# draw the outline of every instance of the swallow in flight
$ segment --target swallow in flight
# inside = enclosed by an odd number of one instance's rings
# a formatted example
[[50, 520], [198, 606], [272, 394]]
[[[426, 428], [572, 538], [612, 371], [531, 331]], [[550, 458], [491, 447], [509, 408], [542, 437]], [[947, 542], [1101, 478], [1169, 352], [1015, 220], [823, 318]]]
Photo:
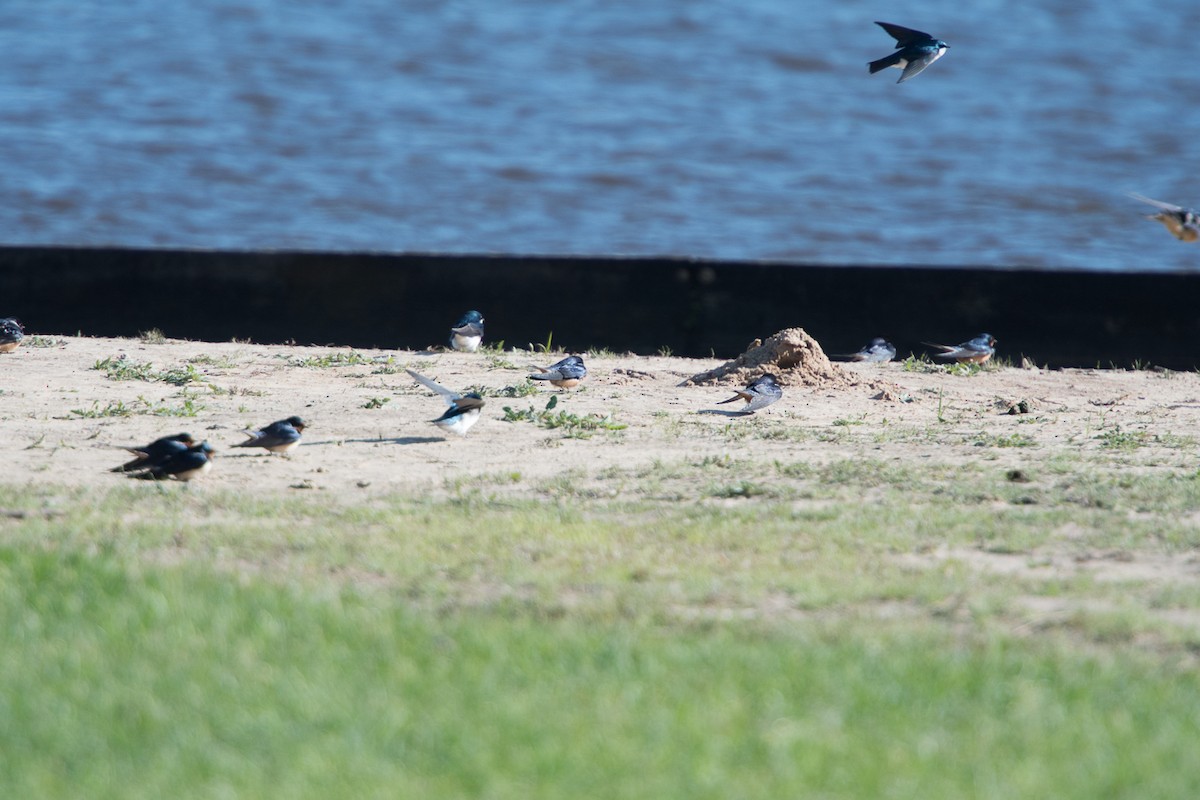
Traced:
[[1151, 205], [1159, 209], [1159, 213], [1151, 215], [1146, 215], [1147, 218], [1161, 222], [1173, 236], [1181, 241], [1192, 242], [1200, 238], [1200, 215], [1195, 210], [1155, 200], [1132, 192], [1131, 197]]
[[886, 32], [896, 40], [896, 51], [880, 59], [869, 62], [869, 71], [871, 75], [886, 68], [893, 67], [904, 70], [896, 83], [903, 83], [919, 74], [943, 55], [948, 47], [944, 41], [936, 39], [929, 34], [890, 23], [876, 21]]

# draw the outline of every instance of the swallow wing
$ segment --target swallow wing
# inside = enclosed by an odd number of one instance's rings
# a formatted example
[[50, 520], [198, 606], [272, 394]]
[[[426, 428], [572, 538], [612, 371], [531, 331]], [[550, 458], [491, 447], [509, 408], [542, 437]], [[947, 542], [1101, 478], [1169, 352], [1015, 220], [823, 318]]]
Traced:
[[885, 22], [877, 21], [875, 22], [897, 41], [896, 47], [900, 48], [911, 44], [934, 39], [931, 35], [924, 32]]
[[1129, 196], [1140, 201], [1153, 206], [1161, 210], [1172, 212], [1183, 212], [1187, 210], [1183, 207], [1175, 205], [1152, 199], [1136, 193], [1130, 193]]
[[754, 394], [750, 401], [742, 410], [746, 413], [752, 413], [768, 406], [772, 404], [781, 398], [783, 392], [777, 391], [759, 391]]
[[405, 370], [416, 381], [422, 385], [440, 395], [448, 405], [452, 406], [463, 396], [458, 393], [454, 392], [426, 377], [410, 369]]
[[482, 337], [483, 333], [483, 328], [479, 324], [471, 322], [451, 328], [451, 333], [457, 335], [467, 337], [472, 337], [477, 336]]
[[897, 82], [902, 83], [914, 77], [919, 74], [943, 55], [944, 51], [939, 48], [922, 57], [922, 58], [909, 60]]

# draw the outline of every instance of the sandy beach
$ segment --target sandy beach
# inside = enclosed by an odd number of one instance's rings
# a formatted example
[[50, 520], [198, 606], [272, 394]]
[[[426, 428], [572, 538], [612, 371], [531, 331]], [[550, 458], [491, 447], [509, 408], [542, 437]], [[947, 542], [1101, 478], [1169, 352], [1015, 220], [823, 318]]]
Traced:
[[[907, 462], [993, 460], [1006, 469], [1112, 446], [1117, 436], [1138, 444], [1139, 460], [1171, 469], [1193, 468], [1195, 443], [1189, 438], [1200, 420], [1200, 377], [1194, 373], [999, 367], [968, 375], [951, 374], [930, 365], [840, 364], [825, 379], [808, 377], [786, 384], [783, 400], [751, 416], [731, 416], [718, 402], [729, 398], [740, 377], [704, 385], [680, 385], [689, 378], [722, 365], [724, 360], [585, 353], [589, 378], [574, 392], [525, 383], [530, 364], [548, 365], [562, 354], [417, 352], [165, 340], [29, 337], [25, 346], [0, 357], [0, 445], [6, 461], [5, 483], [102, 486], [130, 480], [108, 470], [127, 459], [121, 448], [185, 430], [218, 448], [213, 470], [198, 485], [265, 492], [318, 491], [339, 502], [392, 491], [438, 493], [457, 480], [518, 474], [532, 480], [706, 457], [807, 460], [815, 464], [856, 457]], [[441, 399], [410, 379], [406, 366], [460, 392], [474, 387], [486, 397], [482, 417], [466, 438], [446, 434], [429, 422], [445, 409]], [[289, 457], [234, 447], [245, 430], [298, 414], [309, 423], [302, 445]], [[533, 417], [554, 397], [559, 399], [549, 414], [605, 421], [599, 429], [544, 427], [529, 419], [505, 421], [505, 406]]]

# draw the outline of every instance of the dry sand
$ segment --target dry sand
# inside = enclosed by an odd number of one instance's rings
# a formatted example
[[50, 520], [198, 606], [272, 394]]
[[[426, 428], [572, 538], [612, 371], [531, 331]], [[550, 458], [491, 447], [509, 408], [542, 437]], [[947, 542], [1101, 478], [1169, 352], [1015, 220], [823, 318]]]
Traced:
[[[1200, 420], [1200, 375], [1144, 371], [1001, 369], [965, 376], [904, 370], [899, 363], [835, 365], [832, 377], [786, 382], [783, 400], [751, 417], [732, 416], [716, 403], [731, 396], [729, 382], [682, 386], [689, 378], [723, 366], [721, 360], [625, 355], [586, 357], [590, 374], [582, 388], [562, 393], [547, 386], [529, 397], [488, 397], [482, 418], [464, 440], [429, 423], [445, 409], [440, 399], [411, 380], [402, 367], [410, 367], [460, 392], [472, 386], [498, 391], [521, 384], [531, 363], [548, 364], [562, 355], [415, 352], [175, 341], [156, 344], [137, 340], [69, 337], [36, 341], [0, 358], [0, 449], [6, 467], [0, 480], [10, 485], [114, 486], [130, 479], [107, 470], [127, 459], [118, 446], [140, 444], [185, 430], [219, 448], [214, 468], [199, 486], [274, 492], [313, 489], [336, 501], [393, 491], [441, 493], [449, 480], [466, 476], [518, 473], [525, 479], [547, 478], [573, 470], [591, 471], [715, 456], [825, 462], [846, 458], [954, 463], [982, 457], [977, 441], [1016, 434], [1032, 438], [1037, 447], [987, 449], [988, 458], [1019, 467], [1062, 453], [1100, 449], [1099, 431], [1145, 432], [1151, 448], [1155, 437], [1191, 436]], [[505, 422], [503, 407], [543, 409], [551, 394], [561, 398], [555, 412], [610, 415], [627, 429], [576, 440], [526, 422]], [[301, 447], [288, 457], [228, 447], [244, 438], [240, 431], [298, 414], [310, 423]], [[159, 381], [110, 380], [96, 362], [121, 357], [162, 370], [192, 364], [201, 379], [184, 388]], [[301, 365], [328, 356], [356, 352], [370, 363], [328, 367]], [[738, 426], [793, 429], [794, 436], [736, 436]], [[193, 417], [172, 417], [149, 412], [181, 409], [187, 396], [198, 409]], [[120, 403], [131, 415], [88, 417]], [[1194, 459], [1194, 446], [1176, 447], [1172, 459]], [[1002, 413], [1024, 400], [1029, 414]]]

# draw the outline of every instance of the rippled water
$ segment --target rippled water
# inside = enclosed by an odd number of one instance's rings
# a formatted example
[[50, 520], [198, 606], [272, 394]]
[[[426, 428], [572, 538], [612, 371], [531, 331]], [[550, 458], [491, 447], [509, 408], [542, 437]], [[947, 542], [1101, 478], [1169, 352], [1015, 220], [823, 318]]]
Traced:
[[[893, 4], [786, 0], [659, 2], [640, 0], [362, 0], [341, 4], [303, 0], [105, 0], [10, 0], [0, 5], [0, 151], [3, 157], [0, 241], [7, 243], [518, 253], [651, 254], [842, 263], [1037, 266], [1108, 270], [1193, 269], [1200, 264], [1200, 246], [1176, 242], [1124, 194], [1129, 191], [1200, 207], [1200, 98], [1195, 61], [1200, 5], [1193, 0], [1080, 2], [927, 2], [903, 14]], [[893, 47], [874, 18], [927, 30], [951, 43], [947, 55], [919, 77], [898, 87], [896, 70], [869, 77], [865, 64]]]

